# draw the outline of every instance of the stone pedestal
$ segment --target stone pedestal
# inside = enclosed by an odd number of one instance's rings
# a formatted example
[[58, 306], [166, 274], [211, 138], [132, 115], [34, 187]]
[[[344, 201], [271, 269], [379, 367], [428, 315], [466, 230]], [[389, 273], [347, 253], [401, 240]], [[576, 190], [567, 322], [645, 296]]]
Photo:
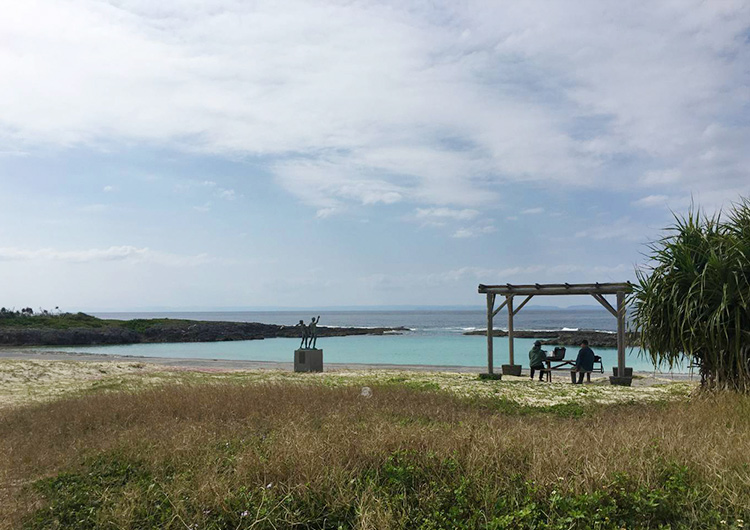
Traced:
[[522, 365], [515, 365], [503, 364], [502, 367], [502, 374], [510, 376], [521, 376], [522, 369]]
[[323, 349], [297, 349], [294, 353], [294, 372], [323, 372]]

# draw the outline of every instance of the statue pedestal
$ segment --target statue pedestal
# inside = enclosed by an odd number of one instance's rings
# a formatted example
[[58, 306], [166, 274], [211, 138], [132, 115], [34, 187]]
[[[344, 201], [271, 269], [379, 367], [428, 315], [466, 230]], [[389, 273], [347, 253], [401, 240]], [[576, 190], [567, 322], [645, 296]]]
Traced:
[[323, 349], [297, 349], [294, 353], [294, 372], [323, 372]]

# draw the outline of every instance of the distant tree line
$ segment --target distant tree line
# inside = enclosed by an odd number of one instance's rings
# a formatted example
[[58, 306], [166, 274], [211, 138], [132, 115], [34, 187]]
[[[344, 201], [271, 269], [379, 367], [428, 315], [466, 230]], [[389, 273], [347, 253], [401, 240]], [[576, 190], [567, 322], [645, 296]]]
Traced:
[[48, 317], [69, 315], [69, 313], [62, 313], [57, 305], [52, 311], [41, 308], [35, 313], [31, 307], [26, 307], [19, 310], [14, 309], [9, 309], [5, 307], [0, 307], [0, 318], [11, 318], [24, 317], [43, 316]]

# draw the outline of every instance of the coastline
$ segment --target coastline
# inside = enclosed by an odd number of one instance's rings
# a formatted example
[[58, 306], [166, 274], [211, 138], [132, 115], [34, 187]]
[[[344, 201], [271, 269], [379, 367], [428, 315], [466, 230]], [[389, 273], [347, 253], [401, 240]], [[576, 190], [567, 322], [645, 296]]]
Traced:
[[[0, 347], [0, 360], [50, 361], [128, 363], [138, 363], [182, 370], [209, 371], [236, 371], [259, 370], [293, 372], [293, 362], [242, 360], [134, 356], [87, 353], [73, 353], [58, 351]], [[486, 367], [476, 366], [409, 364], [344, 363], [325, 363], [325, 372], [371, 371], [376, 372], [439, 372], [467, 374], [485, 372]], [[687, 373], [647, 371], [634, 371], [634, 386], [648, 386], [661, 383], [695, 380], [696, 376]], [[528, 376], [528, 369], [524, 369], [522, 377], [503, 376], [506, 381], [526, 380]], [[592, 375], [592, 381], [601, 380], [608, 381], [609, 373]], [[554, 380], [569, 381], [568, 373], [553, 374]]]
[[[586, 339], [591, 347], [604, 347], [611, 348], [617, 346], [617, 333], [613, 331], [578, 329], [574, 330], [514, 330], [514, 338], [532, 338], [539, 339], [545, 345], [578, 346], [582, 340]], [[472, 336], [483, 336], [487, 334], [486, 329], [479, 329], [464, 332], [463, 335]], [[626, 346], [637, 343], [637, 337], [635, 333], [629, 332], [626, 335]], [[493, 329], [493, 337], [507, 337], [509, 331], [502, 329]]]
[[[162, 343], [209, 342], [224, 342], [281, 338], [301, 338], [301, 329], [296, 325], [279, 325], [254, 322], [198, 321], [174, 319], [160, 319], [120, 321], [107, 321], [84, 315], [82, 320], [88, 320], [88, 326], [54, 327], [50, 325], [0, 325], [0, 346], [59, 346], [116, 345]], [[318, 326], [317, 331], [318, 338], [371, 335], [397, 335], [409, 331], [406, 327], [350, 327]]]

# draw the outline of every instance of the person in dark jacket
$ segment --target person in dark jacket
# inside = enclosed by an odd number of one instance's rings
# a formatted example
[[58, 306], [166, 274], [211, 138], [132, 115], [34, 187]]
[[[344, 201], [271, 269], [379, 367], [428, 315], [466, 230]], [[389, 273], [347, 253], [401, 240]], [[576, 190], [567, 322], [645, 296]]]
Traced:
[[579, 374], [577, 384], [582, 384], [583, 382], [584, 374], [586, 374], [587, 382], [590, 382], [590, 374], [593, 370], [594, 361], [595, 355], [593, 351], [589, 348], [588, 341], [584, 339], [581, 343], [581, 348], [576, 359], [575, 365], [575, 369]]
[[539, 370], [539, 381], [542, 381], [545, 367], [546, 351], [541, 349], [541, 341], [537, 340], [529, 353], [530, 369], [530, 377], [533, 381], [535, 370]]

